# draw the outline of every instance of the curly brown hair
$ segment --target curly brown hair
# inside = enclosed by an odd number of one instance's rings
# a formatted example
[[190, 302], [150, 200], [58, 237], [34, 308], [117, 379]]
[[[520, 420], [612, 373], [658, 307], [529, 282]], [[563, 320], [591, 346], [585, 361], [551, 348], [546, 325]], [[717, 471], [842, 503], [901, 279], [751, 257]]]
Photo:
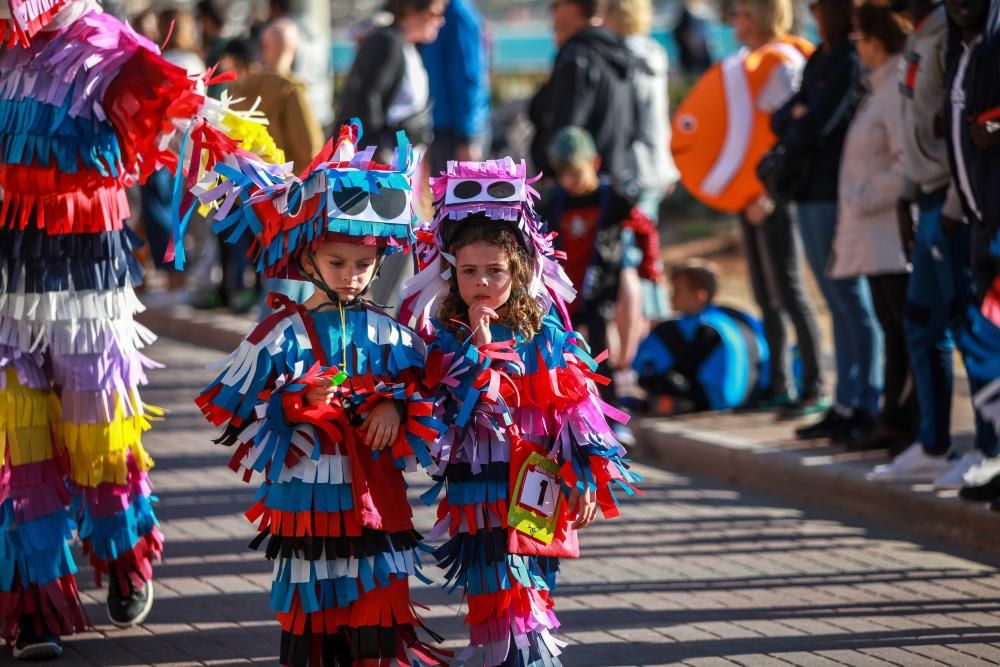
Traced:
[[[498, 246], [504, 251], [510, 264], [512, 277], [512, 288], [510, 297], [506, 303], [498, 309], [499, 322], [509, 326], [527, 341], [540, 332], [544, 314], [541, 304], [528, 291], [533, 272], [531, 258], [513, 231], [505, 224], [496, 222], [482, 214], [475, 214], [462, 221], [449, 223], [459, 225], [453, 237], [447, 244], [447, 251], [454, 255], [463, 247], [479, 242]], [[453, 270], [449, 283], [449, 291], [440, 304], [437, 317], [447, 327], [453, 330], [458, 328], [454, 321], [468, 323], [468, 305], [462, 301], [457, 284], [457, 271]]]

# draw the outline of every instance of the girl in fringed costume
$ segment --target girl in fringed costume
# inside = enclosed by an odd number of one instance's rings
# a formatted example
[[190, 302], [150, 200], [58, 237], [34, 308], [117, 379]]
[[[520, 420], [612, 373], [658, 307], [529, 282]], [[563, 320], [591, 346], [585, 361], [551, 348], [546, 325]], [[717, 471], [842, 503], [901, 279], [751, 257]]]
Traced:
[[62, 653], [60, 636], [83, 630], [89, 623], [81, 606], [70, 547], [75, 524], [100, 586], [102, 575], [109, 575], [108, 614], [113, 624], [124, 628], [143, 622], [153, 603], [152, 562], [160, 557], [163, 542], [150, 501], [150, 458], [140, 440], [156, 410], [143, 404], [137, 391], [153, 363], [139, 351], [155, 337], [132, 318], [142, 308], [132, 288], [142, 277], [132, 255], [135, 242], [123, 222], [130, 214], [124, 190], [162, 166], [176, 167], [178, 158], [167, 149], [176, 127], [187, 127], [192, 138], [192, 166], [244, 151], [212, 123], [241, 138], [243, 145], [279, 158], [262, 124], [228, 114], [219, 102], [205, 100], [200, 83], [160, 58], [157, 47], [100, 9], [96, 2], [58, 0], [0, 1], [0, 401], [0, 635], [13, 644], [15, 658], [49, 658]]
[[413, 528], [402, 470], [430, 464], [428, 442], [440, 431], [432, 417], [433, 404], [420, 391], [426, 349], [420, 337], [362, 298], [385, 256], [411, 249], [413, 213], [410, 188], [411, 150], [402, 133], [391, 167], [373, 163], [374, 147], [356, 153], [360, 124], [342, 127], [337, 143], [331, 142], [300, 178], [271, 179], [265, 174], [232, 172], [226, 185], [201, 194], [202, 203], [219, 202], [217, 230], [233, 239], [246, 227], [258, 235], [254, 248], [256, 267], [266, 277], [309, 280], [317, 290], [302, 306], [271, 294], [276, 312], [260, 323], [221, 365], [221, 372], [196, 401], [211, 423], [226, 427], [218, 442], [237, 447], [229, 466], [249, 481], [256, 470], [263, 477], [256, 502], [245, 514], [261, 530], [251, 547], [263, 547], [275, 566], [270, 601], [282, 628], [280, 660], [283, 665], [385, 666], [442, 664], [417, 637], [408, 579], [419, 575], [420, 536]]
[[558, 626], [551, 597], [560, 557], [579, 557], [576, 530], [592, 522], [599, 507], [607, 519], [619, 514], [613, 486], [631, 495], [639, 478], [625, 467], [623, 451], [605, 417], [624, 422], [628, 418], [599, 399], [594, 382], [605, 383], [583, 339], [565, 326], [565, 302], [575, 295], [533, 207], [534, 192], [526, 178], [525, 164], [508, 159], [481, 163], [450, 163], [446, 174], [432, 182], [437, 209], [435, 222], [421, 233], [421, 271], [405, 285], [402, 316], [431, 334], [425, 383], [438, 395], [437, 418], [450, 426], [431, 451], [438, 483], [424, 498], [429, 503], [445, 488], [432, 537], [450, 537], [434, 553], [452, 588], [463, 587], [469, 602], [470, 647], [460, 656], [467, 660], [481, 645], [486, 666], [556, 666], [562, 644], [550, 632]]

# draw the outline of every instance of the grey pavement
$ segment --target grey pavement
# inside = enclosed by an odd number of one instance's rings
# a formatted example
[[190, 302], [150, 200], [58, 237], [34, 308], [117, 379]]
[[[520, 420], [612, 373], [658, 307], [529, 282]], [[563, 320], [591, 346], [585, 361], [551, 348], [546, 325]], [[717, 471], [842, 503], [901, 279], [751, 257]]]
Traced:
[[[565, 563], [555, 600], [568, 646], [563, 656], [566, 666], [681, 665], [696, 667], [768, 665], [898, 665], [971, 666], [1000, 664], [1000, 572], [997, 560], [854, 520], [645, 465], [635, 467], [645, 478], [645, 496], [626, 502], [624, 517], [589, 528], [582, 535], [583, 560]], [[212, 435], [191, 400], [211, 374], [203, 367], [221, 356], [218, 352], [164, 340], [152, 347], [151, 356], [168, 367], [152, 373], [145, 400], [171, 412], [145, 439], [158, 464], [152, 473], [167, 545], [165, 561], [157, 569], [156, 605], [145, 627], [123, 632], [111, 628], [102, 609], [103, 592], [95, 590], [86, 568], [79, 577], [96, 630], [67, 640], [62, 665], [215, 665], [276, 664], [279, 632], [266, 603], [271, 569], [262, 556], [245, 548], [254, 531], [240, 513], [251, 504], [254, 487], [242, 483], [225, 465], [231, 450], [212, 444]], [[455, 647], [462, 646], [462, 616], [457, 597], [420, 585], [415, 596], [430, 607], [426, 621]], [[430, 509], [418, 510], [417, 527], [427, 529], [432, 519]], [[428, 487], [419, 473], [411, 478], [414, 494]], [[13, 663], [6, 649], [0, 649], [0, 665]]]

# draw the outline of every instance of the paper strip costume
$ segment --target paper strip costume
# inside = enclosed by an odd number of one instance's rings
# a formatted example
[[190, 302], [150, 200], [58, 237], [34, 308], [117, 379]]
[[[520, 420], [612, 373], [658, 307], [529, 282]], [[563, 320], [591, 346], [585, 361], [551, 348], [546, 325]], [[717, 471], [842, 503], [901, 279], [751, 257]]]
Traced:
[[[149, 580], [164, 543], [150, 501], [149, 470], [153, 463], [140, 440], [158, 411], [142, 402], [138, 389], [154, 363], [141, 352], [155, 337], [132, 318], [142, 307], [132, 288], [142, 275], [132, 255], [135, 240], [123, 222], [130, 213], [124, 190], [163, 166], [177, 166], [170, 139], [197, 115], [204, 135], [226, 136], [204, 118], [231, 119], [258, 142], [268, 134], [259, 124], [227, 114], [218, 102], [205, 101], [201, 84], [161, 58], [157, 47], [90, 2], [9, 0], [0, 13], [0, 289], [0, 634], [12, 641], [20, 618], [34, 618], [37, 632], [72, 634], [88, 625], [77, 591], [76, 567], [68, 545], [76, 530], [99, 581], [113, 567], [122, 588]], [[228, 151], [218, 148], [213, 159], [221, 159]]]
[[[261, 531], [251, 546], [263, 548], [275, 564], [270, 603], [282, 627], [281, 663], [285, 665], [432, 665], [441, 663], [417, 638], [414, 628], [419, 622], [409, 597], [408, 578], [419, 575], [420, 536], [413, 528], [402, 472], [419, 464], [430, 465], [429, 444], [443, 427], [434, 420], [433, 404], [420, 387], [426, 352], [424, 343], [414, 332], [365, 302], [310, 311], [281, 297], [271, 299], [277, 311], [258, 325], [232, 354], [218, 364], [219, 375], [195, 401], [211, 423], [225, 428], [218, 442], [235, 448], [230, 467], [249, 482], [256, 471], [261, 483], [255, 503], [245, 514]], [[201, 202], [218, 206], [216, 230], [223, 235], [250, 229], [257, 239], [251, 257], [262, 274], [303, 279], [299, 259], [328, 239], [374, 245], [386, 252], [408, 252], [413, 240], [409, 145], [402, 138], [392, 166], [373, 164], [374, 148], [357, 154], [360, 125], [349, 126], [315, 159], [303, 177], [275, 178], [241, 164], [242, 171], [218, 166], [219, 174], [228, 177], [224, 188], [198, 189]], [[358, 428], [372, 407], [385, 399], [403, 403], [406, 415], [397, 439], [384, 451], [372, 452]], [[303, 398], [308, 389], [342, 372], [347, 374], [330, 405], [309, 405]]]
[[[580, 555], [567, 498], [571, 489], [592, 490], [606, 519], [619, 514], [616, 490], [632, 495], [639, 477], [626, 468], [623, 450], [606, 421], [628, 419], [599, 398], [593, 382], [607, 382], [595, 373], [597, 364], [580, 336], [564, 328], [559, 307], [574, 294], [533, 206], [535, 194], [526, 178], [525, 165], [509, 159], [479, 163], [449, 163], [447, 173], [432, 182], [437, 208], [435, 220], [422, 234], [424, 267], [403, 289], [413, 320], [426, 318], [423, 329], [431, 332], [425, 382], [437, 395], [436, 418], [449, 427], [431, 448], [436, 485], [424, 498], [430, 504], [444, 490], [432, 536], [448, 539], [434, 554], [446, 573], [448, 590], [462, 589], [468, 598], [470, 645], [463, 659], [482, 646], [484, 664], [512, 666], [557, 665], [562, 643], [551, 634], [558, 625], [551, 596], [560, 558]], [[503, 324], [491, 324], [492, 344], [476, 347], [468, 330], [435, 320], [438, 303], [451, 287], [455, 258], [446, 247], [452, 231], [474, 213], [516, 231], [532, 257], [535, 275], [528, 289], [547, 311], [540, 332], [527, 340]]]

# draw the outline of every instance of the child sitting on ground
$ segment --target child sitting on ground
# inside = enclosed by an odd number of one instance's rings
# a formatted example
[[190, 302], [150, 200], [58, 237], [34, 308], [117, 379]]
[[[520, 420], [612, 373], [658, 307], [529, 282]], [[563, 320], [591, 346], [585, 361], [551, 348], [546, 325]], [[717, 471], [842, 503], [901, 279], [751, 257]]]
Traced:
[[639, 377], [639, 385], [649, 393], [651, 411], [662, 413], [731, 409], [748, 406], [767, 387], [769, 378], [769, 352], [760, 322], [744, 312], [713, 304], [718, 288], [717, 272], [712, 264], [703, 261], [691, 260], [671, 270], [672, 306], [678, 316], [657, 326], [640, 345], [633, 366]]

